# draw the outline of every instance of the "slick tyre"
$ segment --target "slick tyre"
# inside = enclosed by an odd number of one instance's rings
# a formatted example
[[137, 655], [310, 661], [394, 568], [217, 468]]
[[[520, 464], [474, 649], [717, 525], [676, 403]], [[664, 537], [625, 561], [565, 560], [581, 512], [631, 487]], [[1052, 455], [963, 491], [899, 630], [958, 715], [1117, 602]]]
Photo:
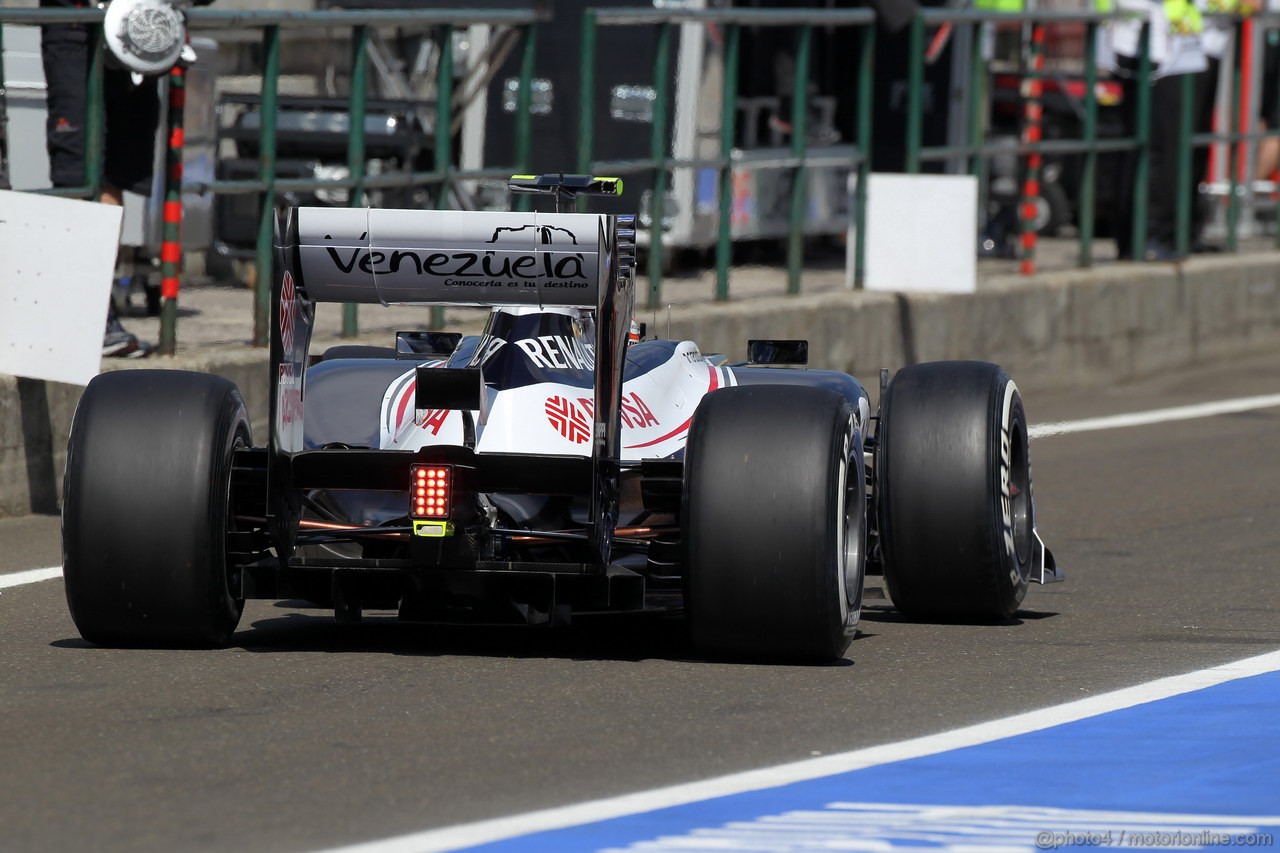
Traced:
[[222, 377], [178, 371], [130, 370], [100, 374], [89, 383], [75, 412], [68, 447], [62, 528], [65, 587], [72, 618], [84, 639], [105, 646], [214, 647], [226, 644], [238, 624], [243, 604], [229, 592], [226, 538], [232, 457], [236, 447], [252, 445], [244, 402], [234, 384]]
[[687, 613], [692, 641], [700, 653], [713, 657], [828, 661], [841, 658], [854, 635], [860, 614], [865, 566], [866, 499], [861, 437], [849, 402], [840, 393], [812, 387], [758, 385], [723, 389], [705, 396], [694, 414], [686, 449], [682, 519]]
[[1034, 523], [1028, 436], [1023, 404], [1015, 384], [999, 366], [990, 363], [957, 361], [919, 364], [899, 371], [885, 390], [878, 429], [876, 476], [878, 526], [885, 579], [892, 601], [899, 611], [910, 618], [993, 623], [1011, 618], [1026, 594], [1033, 552]]

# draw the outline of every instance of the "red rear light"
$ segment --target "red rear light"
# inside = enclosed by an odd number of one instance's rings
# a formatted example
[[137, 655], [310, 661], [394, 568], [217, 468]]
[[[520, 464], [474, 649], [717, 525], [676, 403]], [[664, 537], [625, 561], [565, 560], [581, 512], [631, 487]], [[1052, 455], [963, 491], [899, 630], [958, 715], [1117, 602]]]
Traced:
[[414, 518], [444, 519], [449, 517], [452, 485], [451, 479], [452, 471], [450, 466], [444, 465], [411, 465], [410, 514]]

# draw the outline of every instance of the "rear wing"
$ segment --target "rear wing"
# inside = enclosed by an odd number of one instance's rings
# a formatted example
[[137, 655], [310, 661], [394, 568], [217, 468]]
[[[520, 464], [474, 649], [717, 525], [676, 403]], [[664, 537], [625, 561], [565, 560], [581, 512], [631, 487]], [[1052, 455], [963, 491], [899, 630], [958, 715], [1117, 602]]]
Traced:
[[[562, 213], [476, 212], [324, 208], [292, 208], [277, 222], [275, 264], [271, 309], [271, 383], [267, 513], [277, 547], [292, 550], [300, 506], [293, 460], [316, 453], [333, 455], [327, 449], [304, 453], [302, 425], [305, 405], [304, 377], [316, 302], [572, 306], [596, 311], [596, 359], [591, 452], [591, 515], [589, 542], [601, 561], [607, 559], [617, 518], [621, 444], [620, 405], [623, 369], [634, 304], [635, 216]], [[579, 189], [559, 175], [550, 184], [559, 195], [603, 191], [592, 182]], [[541, 193], [544, 181], [520, 178]]]
[[615, 217], [595, 214], [362, 209], [305, 207], [293, 210], [286, 229], [286, 253], [294, 255], [296, 282], [310, 301], [365, 303], [419, 303], [465, 305], [546, 305], [596, 308], [618, 262], [613, 250], [619, 243]]

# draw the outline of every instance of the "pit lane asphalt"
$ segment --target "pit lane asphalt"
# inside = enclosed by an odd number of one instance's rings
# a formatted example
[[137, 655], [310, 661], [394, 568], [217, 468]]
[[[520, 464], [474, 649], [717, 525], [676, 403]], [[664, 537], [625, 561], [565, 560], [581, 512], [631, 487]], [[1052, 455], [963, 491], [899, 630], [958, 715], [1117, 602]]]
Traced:
[[[344, 628], [319, 612], [251, 601], [231, 649], [211, 652], [97, 649], [80, 641], [66, 611], [61, 579], [0, 592], [0, 850], [301, 850], [347, 843], [600, 797], [937, 732], [1280, 648], [1280, 452], [1280, 408], [1196, 420], [1036, 439], [1032, 448], [1040, 530], [1068, 573], [1067, 584], [1033, 589], [1014, 624], [987, 627], [914, 625], [872, 609], [843, 665], [815, 667], [710, 664], [692, 659], [678, 623], [637, 619], [576, 627], [565, 633], [424, 628], [380, 621]], [[1022, 389], [1033, 424], [1280, 392], [1280, 361], [1268, 357], [1091, 393], [1044, 395]], [[0, 573], [59, 564], [57, 518], [0, 520]]]

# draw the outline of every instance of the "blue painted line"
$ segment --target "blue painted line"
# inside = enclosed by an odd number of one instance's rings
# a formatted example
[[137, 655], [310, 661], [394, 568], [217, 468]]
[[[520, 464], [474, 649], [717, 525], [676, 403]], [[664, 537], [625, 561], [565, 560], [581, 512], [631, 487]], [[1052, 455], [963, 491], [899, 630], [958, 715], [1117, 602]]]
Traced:
[[[468, 849], [487, 851], [560, 851], [620, 849], [818, 849], [825, 841], [860, 838], [884, 845], [945, 849], [959, 845], [989, 849], [1035, 849], [1034, 836], [1041, 831], [1059, 832], [1048, 845], [1056, 849], [1096, 849], [1104, 845], [1188, 850], [1223, 846], [1203, 841], [1267, 842], [1249, 848], [1280, 850], [1280, 672], [1272, 672], [998, 741], [765, 790], [743, 793], [604, 821], [513, 838]], [[1112, 832], [1109, 840], [1088, 833]]]

